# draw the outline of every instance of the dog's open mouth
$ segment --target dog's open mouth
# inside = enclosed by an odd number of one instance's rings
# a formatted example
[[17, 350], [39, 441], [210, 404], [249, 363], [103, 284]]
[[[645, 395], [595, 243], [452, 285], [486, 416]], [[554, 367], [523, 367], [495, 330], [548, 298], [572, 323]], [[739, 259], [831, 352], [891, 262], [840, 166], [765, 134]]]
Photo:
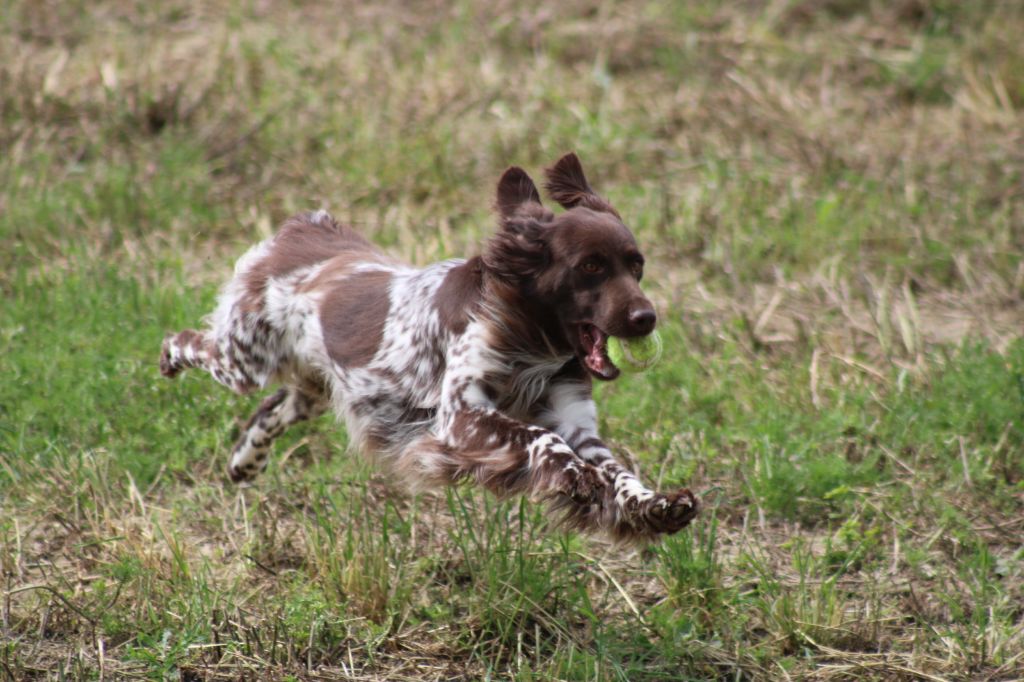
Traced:
[[593, 324], [584, 323], [579, 325], [580, 343], [582, 350], [582, 360], [587, 369], [598, 378], [605, 380], [613, 380], [619, 375], [620, 371], [609, 358], [607, 346], [608, 335]]

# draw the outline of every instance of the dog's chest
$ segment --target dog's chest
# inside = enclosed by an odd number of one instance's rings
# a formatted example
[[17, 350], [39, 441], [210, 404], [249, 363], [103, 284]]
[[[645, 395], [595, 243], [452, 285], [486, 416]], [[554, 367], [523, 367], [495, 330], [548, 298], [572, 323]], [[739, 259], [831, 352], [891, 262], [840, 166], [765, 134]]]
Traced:
[[531, 413], [531, 408], [542, 398], [552, 379], [565, 365], [571, 357], [546, 356], [542, 357], [525, 356], [511, 360], [508, 372], [494, 381], [491, 386], [498, 396], [497, 401], [500, 409], [508, 415], [523, 419]]

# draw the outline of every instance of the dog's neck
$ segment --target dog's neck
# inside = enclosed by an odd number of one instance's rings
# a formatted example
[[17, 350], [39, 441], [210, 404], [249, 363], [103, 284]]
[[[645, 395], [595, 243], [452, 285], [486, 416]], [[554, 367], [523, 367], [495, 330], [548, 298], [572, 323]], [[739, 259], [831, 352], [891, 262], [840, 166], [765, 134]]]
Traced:
[[565, 335], [563, 327], [552, 306], [526, 294], [520, 288], [485, 271], [483, 285], [483, 312], [496, 336], [498, 345], [509, 350], [538, 357], [558, 357], [570, 355], [573, 349]]

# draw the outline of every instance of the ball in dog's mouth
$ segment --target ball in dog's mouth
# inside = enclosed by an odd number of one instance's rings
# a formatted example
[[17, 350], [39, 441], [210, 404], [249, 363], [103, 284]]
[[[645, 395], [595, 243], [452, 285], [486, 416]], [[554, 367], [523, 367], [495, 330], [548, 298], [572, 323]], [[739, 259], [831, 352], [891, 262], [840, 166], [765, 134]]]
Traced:
[[611, 337], [607, 342], [607, 354], [615, 366], [626, 372], [643, 372], [657, 364], [662, 354], [663, 346], [659, 332], [655, 330], [645, 336], [628, 338]]

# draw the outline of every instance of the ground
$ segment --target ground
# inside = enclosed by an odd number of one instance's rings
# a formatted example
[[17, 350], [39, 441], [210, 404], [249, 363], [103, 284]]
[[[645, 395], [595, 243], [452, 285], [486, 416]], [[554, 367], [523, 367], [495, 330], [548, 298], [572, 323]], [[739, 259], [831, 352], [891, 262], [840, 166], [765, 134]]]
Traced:
[[[12, 0], [0, 14], [0, 597], [0, 679], [362, 680], [1024, 679], [1024, 162], [1024, 6], [1011, 2], [789, 0], [733, 2], [345, 2]], [[568, 150], [579, 152], [593, 180], [634, 229], [650, 263], [645, 285], [661, 314], [666, 353], [658, 368], [600, 388], [602, 431], [649, 481], [663, 488], [686, 485], [701, 493], [706, 509], [691, 529], [646, 549], [621, 548], [549, 527], [539, 507], [519, 500], [499, 502], [468, 487], [411, 497], [381, 470], [347, 451], [344, 429], [327, 418], [282, 437], [269, 471], [253, 488], [232, 486], [224, 471], [233, 434], [259, 398], [233, 396], [199, 373], [165, 382], [156, 367], [163, 334], [199, 323], [236, 256], [294, 211], [327, 207], [391, 252], [414, 263], [474, 253], [493, 227], [492, 190], [501, 171], [513, 162], [535, 172]]]

